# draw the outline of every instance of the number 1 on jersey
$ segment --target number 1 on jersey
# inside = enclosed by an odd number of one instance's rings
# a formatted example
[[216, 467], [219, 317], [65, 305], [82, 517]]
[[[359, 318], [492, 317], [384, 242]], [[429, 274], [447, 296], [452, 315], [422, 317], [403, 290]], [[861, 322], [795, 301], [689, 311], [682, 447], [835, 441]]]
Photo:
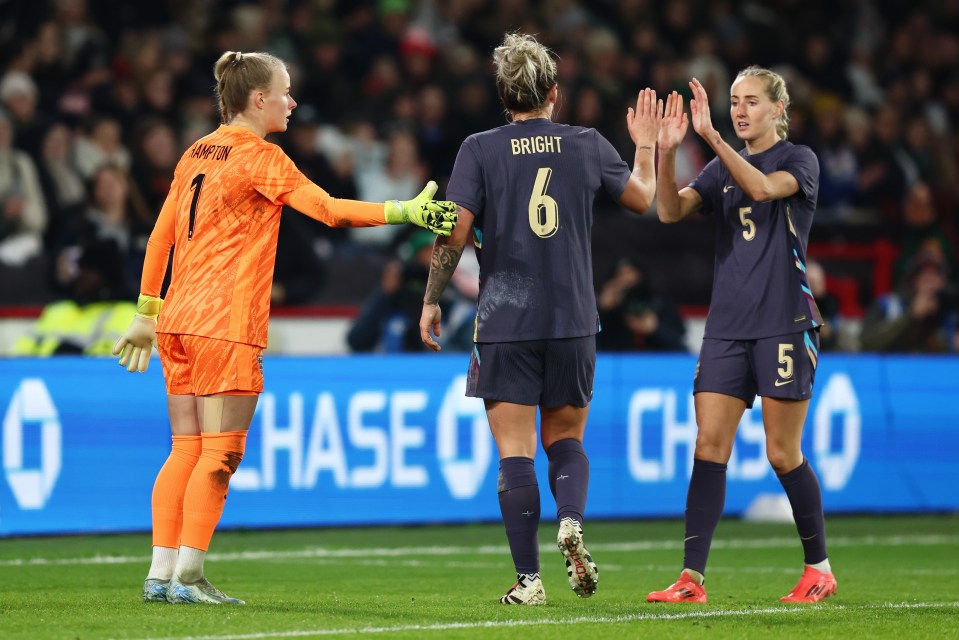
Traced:
[[205, 174], [201, 173], [195, 176], [191, 183], [190, 189], [193, 191], [193, 195], [190, 207], [189, 218], [188, 239], [192, 239], [194, 231], [197, 206], [203, 182], [205, 178]]
[[558, 231], [558, 205], [554, 199], [545, 193], [548, 187], [552, 171], [550, 168], [543, 167], [538, 170], [528, 206], [529, 223], [534, 233], [541, 238], [549, 238]]

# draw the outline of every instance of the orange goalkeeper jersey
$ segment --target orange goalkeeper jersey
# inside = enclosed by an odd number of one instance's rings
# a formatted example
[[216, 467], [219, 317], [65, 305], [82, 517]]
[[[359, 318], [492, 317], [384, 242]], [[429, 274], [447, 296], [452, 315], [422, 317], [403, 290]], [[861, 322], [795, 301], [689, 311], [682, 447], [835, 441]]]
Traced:
[[287, 204], [331, 226], [370, 226], [384, 224], [383, 205], [334, 199], [303, 175], [281, 149], [244, 127], [224, 125], [195, 143], [182, 156], [176, 168], [172, 185], [148, 244], [140, 293], [159, 297], [171, 246], [175, 245], [171, 281], [158, 322], [157, 332], [197, 335], [266, 347], [269, 309], [282, 205]]

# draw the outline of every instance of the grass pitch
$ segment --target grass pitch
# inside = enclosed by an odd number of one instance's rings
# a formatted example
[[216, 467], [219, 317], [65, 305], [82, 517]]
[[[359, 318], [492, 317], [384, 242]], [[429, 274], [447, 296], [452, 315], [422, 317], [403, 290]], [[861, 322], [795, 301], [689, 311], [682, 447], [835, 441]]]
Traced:
[[209, 640], [291, 638], [557, 638], [776, 638], [959, 638], [959, 515], [912, 517], [828, 517], [831, 561], [839, 583], [838, 595], [814, 606], [786, 605], [778, 601], [798, 580], [802, 567], [802, 550], [792, 525], [750, 523], [728, 519], [721, 522], [712, 551], [706, 584], [710, 602], [704, 605], [653, 605], [645, 602], [645, 593], [668, 586], [677, 577], [682, 558], [682, 523], [678, 521], [588, 522], [584, 540], [601, 570], [598, 594], [580, 601], [568, 587], [562, 557], [553, 544], [554, 524], [541, 528], [542, 574], [549, 601], [546, 607], [506, 607], [496, 602], [515, 578], [500, 525], [236, 532], [218, 532], [206, 564], [207, 576], [226, 593], [247, 600], [247, 606], [176, 606], [141, 602], [141, 586], [149, 565], [150, 541], [147, 535], [0, 539], [0, 639], [205, 638]]

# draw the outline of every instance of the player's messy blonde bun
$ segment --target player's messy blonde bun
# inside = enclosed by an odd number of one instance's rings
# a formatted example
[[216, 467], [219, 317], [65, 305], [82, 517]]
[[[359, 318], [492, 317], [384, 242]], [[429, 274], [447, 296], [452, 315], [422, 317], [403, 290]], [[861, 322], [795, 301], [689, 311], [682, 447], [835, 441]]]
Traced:
[[251, 91], [256, 90], [269, 90], [275, 68], [285, 68], [285, 62], [270, 54], [261, 52], [247, 53], [228, 51], [221, 55], [214, 66], [214, 76], [217, 82], [216, 90], [222, 122], [226, 124], [230, 123], [237, 114], [246, 109]]
[[511, 113], [528, 113], [540, 109], [546, 101], [548, 92], [557, 82], [557, 66], [552, 52], [532, 36], [518, 33], [510, 33], [505, 36], [503, 42], [493, 51], [493, 60], [496, 67], [496, 86], [503, 105]]

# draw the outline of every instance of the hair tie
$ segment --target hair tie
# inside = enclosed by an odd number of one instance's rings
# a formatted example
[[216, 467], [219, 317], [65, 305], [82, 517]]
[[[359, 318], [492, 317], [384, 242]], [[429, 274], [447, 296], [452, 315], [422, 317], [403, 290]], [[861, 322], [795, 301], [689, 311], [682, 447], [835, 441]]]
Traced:
[[234, 56], [234, 61], [233, 59], [234, 64], [239, 64], [242, 60], [243, 53], [241, 52], [236, 52]]

